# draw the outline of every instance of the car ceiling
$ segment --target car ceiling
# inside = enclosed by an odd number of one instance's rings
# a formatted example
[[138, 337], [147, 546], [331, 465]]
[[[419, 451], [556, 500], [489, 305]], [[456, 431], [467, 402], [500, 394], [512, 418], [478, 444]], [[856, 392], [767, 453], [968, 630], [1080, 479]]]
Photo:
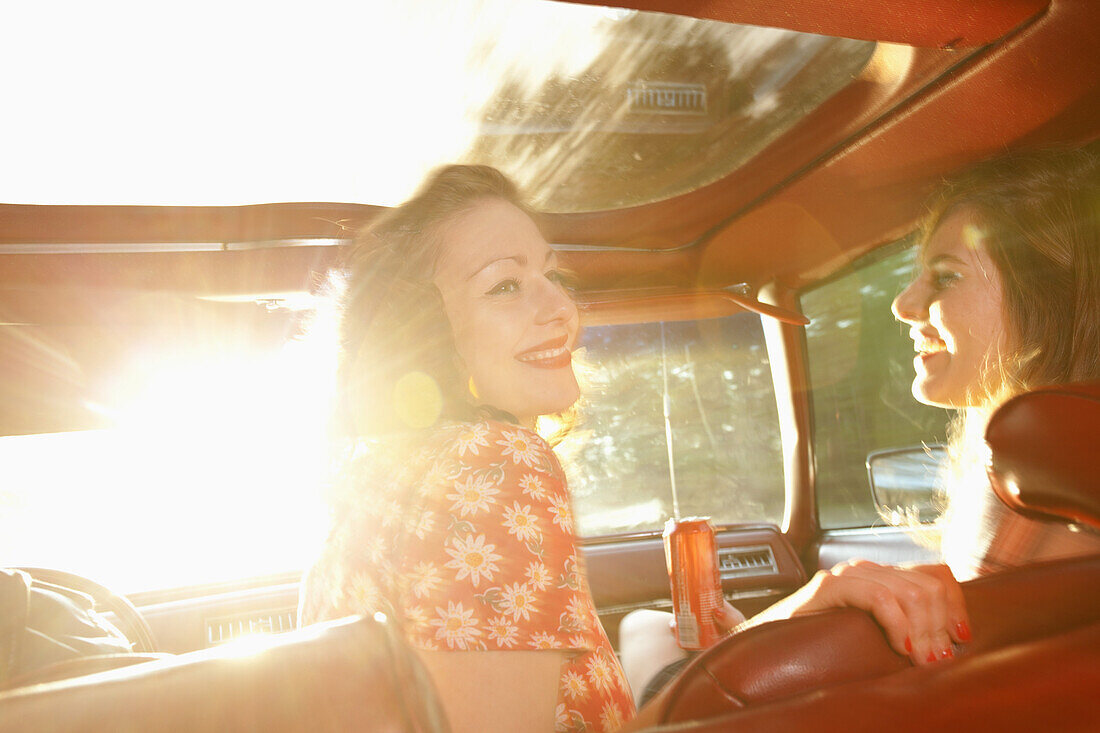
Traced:
[[[682, 196], [628, 209], [544, 216], [542, 224], [549, 241], [562, 245], [565, 263], [580, 274], [582, 289], [716, 288], [743, 282], [752, 290], [769, 283], [792, 292], [839, 270], [858, 257], [913, 230], [930, 189], [946, 175], [971, 162], [1013, 147], [1086, 143], [1100, 135], [1100, 46], [1094, 40], [1100, 21], [1100, 4], [1086, 0], [918, 0], [873, 4], [860, 0], [639, 0], [614, 5], [882, 41], [867, 67], [847, 86], [731, 175]], [[314, 288], [322, 271], [336, 263], [349, 232], [378, 214], [378, 207], [342, 202], [212, 207], [160, 206], [80, 206], [0, 204], [0, 321], [13, 324], [96, 325], [99, 340], [113, 318], [153, 327], [166, 306], [140, 311], [150, 293], [186, 298], [190, 309], [205, 310], [220, 302], [220, 320], [246, 319], [239, 300]], [[20, 339], [6, 340], [4, 361], [22, 364], [6, 384], [33, 384], [36, 360], [18, 352]], [[30, 425], [0, 427], [5, 432], [39, 429]], [[154, 327], [163, 330], [172, 323], [161, 318]]]
[[[615, 251], [572, 252], [567, 256], [589, 287], [724, 285], [743, 281], [755, 286], [774, 280], [794, 289], [835, 270], [855, 257], [911, 229], [930, 186], [958, 167], [1012, 146], [1090, 141], [1100, 129], [1100, 55], [1092, 33], [1100, 20], [1098, 4], [1079, 0], [990, 0], [962, 3], [945, 0], [921, 0], [877, 5], [851, 0], [740, 2], [650, 2], [615, 2], [616, 5], [869, 39], [886, 39], [859, 77], [750, 162], [723, 179], [688, 194], [645, 206], [611, 211], [547, 216], [544, 225], [550, 241]], [[317, 240], [324, 245], [346, 237], [350, 228], [370, 219], [376, 208], [355, 204], [279, 204], [237, 207], [95, 207], [0, 205], [0, 248], [38, 243], [155, 242], [263, 243], [284, 240]], [[279, 289], [304, 256], [299, 252], [274, 251], [267, 266], [227, 277], [234, 265], [227, 260], [218, 269], [235, 291]], [[22, 279], [21, 262], [5, 255], [2, 270]], [[336, 253], [326, 247], [319, 260], [333, 260]], [[131, 263], [148, 258], [131, 254]]]

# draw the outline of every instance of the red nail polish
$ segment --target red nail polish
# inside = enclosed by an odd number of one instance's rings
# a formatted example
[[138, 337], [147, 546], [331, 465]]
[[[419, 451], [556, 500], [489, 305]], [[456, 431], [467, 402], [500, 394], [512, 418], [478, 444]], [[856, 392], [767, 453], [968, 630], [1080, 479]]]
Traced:
[[956, 625], [956, 629], [959, 639], [964, 642], [969, 642], [972, 638], [971, 632], [967, 623], [965, 622], [958, 622]]
[[931, 651], [928, 656], [926, 661], [930, 663], [935, 662], [936, 660], [935, 654]]
[[904, 642], [904, 646], [907, 652], [911, 653], [913, 648], [911, 640], [909, 636], [907, 636]]

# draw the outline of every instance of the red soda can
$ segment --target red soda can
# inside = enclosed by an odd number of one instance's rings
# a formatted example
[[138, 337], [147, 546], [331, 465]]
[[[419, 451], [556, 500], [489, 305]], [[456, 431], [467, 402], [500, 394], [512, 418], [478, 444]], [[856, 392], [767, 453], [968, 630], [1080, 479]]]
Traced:
[[680, 520], [670, 518], [666, 523], [663, 536], [679, 647], [687, 650], [706, 649], [723, 636], [714, 625], [714, 612], [723, 602], [718, 562], [715, 530], [706, 517], [692, 517]]

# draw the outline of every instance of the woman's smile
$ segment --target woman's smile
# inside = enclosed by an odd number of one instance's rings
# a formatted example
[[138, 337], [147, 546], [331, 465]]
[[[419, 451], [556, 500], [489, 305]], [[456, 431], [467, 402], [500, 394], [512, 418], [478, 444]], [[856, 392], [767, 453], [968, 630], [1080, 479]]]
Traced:
[[915, 351], [913, 393], [920, 402], [947, 407], [965, 407], [980, 402], [984, 393], [996, 388], [997, 375], [990, 368], [996, 363], [1004, 330], [1000, 277], [984, 246], [980, 222], [971, 210], [962, 209], [947, 215], [932, 234], [922, 254], [921, 274], [894, 301], [893, 310], [898, 319], [909, 324]]
[[482, 403], [509, 413], [526, 425], [532, 425], [536, 416], [564, 411], [579, 398], [579, 388], [572, 370], [572, 355], [579, 333], [579, 315], [575, 304], [564, 286], [562, 274], [557, 265], [557, 256], [526, 213], [504, 200], [486, 199], [454, 221], [444, 232], [444, 246], [433, 282], [440, 291], [454, 333], [456, 349], [470, 376], [474, 392]]
[[560, 369], [570, 366], [572, 362], [572, 354], [567, 344], [568, 338], [565, 334], [559, 337], [549, 340], [518, 354], [515, 358], [526, 365], [542, 369]]
[[947, 348], [946, 342], [937, 336], [917, 331], [915, 329], [910, 331], [910, 336], [914, 342], [914, 347], [917, 353], [915, 358], [915, 362], [918, 366], [937, 355], [946, 352]]

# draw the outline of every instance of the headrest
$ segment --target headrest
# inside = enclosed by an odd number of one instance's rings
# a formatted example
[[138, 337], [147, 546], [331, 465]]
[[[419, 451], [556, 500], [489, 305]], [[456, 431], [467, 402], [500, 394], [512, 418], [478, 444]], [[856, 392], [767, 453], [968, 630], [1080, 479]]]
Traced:
[[985, 435], [991, 454], [988, 471], [994, 491], [1003, 502], [1020, 513], [1055, 518], [1100, 528], [1100, 381], [1044, 388], [1014, 397], [1001, 406], [990, 419]]

